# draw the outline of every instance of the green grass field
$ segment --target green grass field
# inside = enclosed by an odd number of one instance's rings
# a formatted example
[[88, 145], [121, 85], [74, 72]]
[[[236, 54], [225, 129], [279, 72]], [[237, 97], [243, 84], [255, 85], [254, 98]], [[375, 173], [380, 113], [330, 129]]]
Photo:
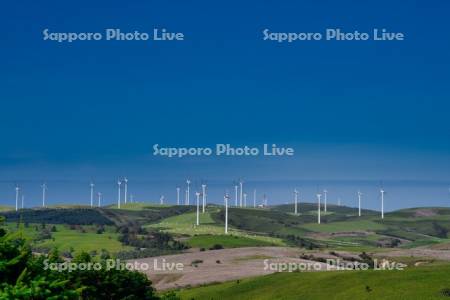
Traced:
[[[219, 243], [224, 235], [224, 226], [216, 223], [211, 216], [211, 212], [214, 212], [218, 208], [213, 208], [200, 215], [200, 226], [196, 226], [196, 213], [185, 213], [181, 215], [170, 217], [162, 220], [161, 222], [149, 225], [149, 227], [157, 228], [177, 235], [192, 236], [210, 236], [208, 242], [203, 239], [208, 245], [212, 241], [214, 244]], [[257, 243], [263, 243], [267, 245], [273, 245], [282, 246], [286, 244], [280, 239], [262, 235], [257, 235], [231, 228], [229, 228], [229, 234], [235, 236], [244, 238], [240, 241], [244, 244], [251, 244], [249, 240], [253, 240]], [[196, 238], [193, 243], [198, 245], [202, 244], [202, 238]], [[214, 239], [218, 242], [213, 242]]]
[[[19, 230], [16, 223], [5, 223], [4, 225], [9, 232], [16, 232], [20, 231], [24, 238], [32, 242], [34, 247], [41, 248], [52, 249], [56, 247], [61, 252], [73, 249], [75, 254], [84, 251], [88, 252], [95, 251], [100, 252], [101, 249], [104, 249], [111, 253], [115, 253], [120, 251], [131, 250], [133, 247], [123, 246], [118, 240], [118, 235], [112, 226], [105, 226], [105, 231], [101, 234], [96, 234], [96, 227], [92, 226], [82, 226], [85, 232], [78, 230], [74, 230], [65, 225], [54, 225], [58, 231], [51, 233], [53, 239], [48, 239], [40, 241], [35, 241], [39, 232], [35, 229], [41, 225], [39, 224], [31, 224], [27, 227], [21, 225]], [[46, 226], [50, 229], [53, 225], [48, 223]]]
[[[165, 208], [175, 206], [173, 205], [163, 205], [152, 203], [144, 203], [142, 202], [136, 203], [137, 202], [133, 203], [121, 204], [121, 209], [128, 210], [139, 210], [155, 208]], [[110, 205], [106, 207], [112, 209], [118, 209], [117, 206], [118, 205]]]
[[99, 252], [102, 248], [112, 253], [115, 253], [120, 251], [131, 250], [132, 247], [123, 246], [118, 240], [118, 234], [111, 229], [113, 228], [106, 226], [105, 228], [105, 232], [101, 234], [97, 234], [94, 228], [87, 226], [82, 227], [87, 231], [84, 233], [78, 230], [72, 230], [63, 225], [57, 225], [57, 232], [51, 233], [54, 240], [48, 240], [34, 244], [38, 247], [43, 247], [52, 249], [56, 247], [60, 251], [67, 251], [71, 248], [73, 248], [75, 253], [78, 253], [82, 251], [90, 252], [91, 251], [95, 251]]
[[206, 299], [210, 300], [217, 299], [238, 300], [253, 299], [264, 300], [281, 299], [285, 300], [294, 299], [307, 299], [311, 300], [320, 299], [328, 300], [333, 299], [390, 299], [394, 300], [403, 299], [413, 300], [434, 299], [448, 299], [450, 296], [443, 296], [446, 288], [450, 292], [450, 279], [448, 275], [450, 271], [450, 265], [445, 265], [410, 268], [402, 271], [348, 271], [322, 272], [280, 273], [259, 277], [230, 282], [183, 290], [179, 294], [182, 299], [197, 300]]
[[316, 232], [324, 232], [328, 233], [337, 232], [365, 231], [383, 230], [387, 228], [383, 224], [377, 223], [370, 220], [353, 220], [351, 221], [344, 221], [329, 223], [324, 223], [320, 224], [314, 223], [305, 224], [300, 226], [308, 230]]
[[194, 236], [187, 240], [187, 244], [192, 247], [209, 249], [210, 248], [217, 244], [221, 245], [225, 248], [247, 247], [266, 246], [276, 246], [279, 244], [274, 244], [270, 242], [242, 236], [226, 235], [198, 235]]

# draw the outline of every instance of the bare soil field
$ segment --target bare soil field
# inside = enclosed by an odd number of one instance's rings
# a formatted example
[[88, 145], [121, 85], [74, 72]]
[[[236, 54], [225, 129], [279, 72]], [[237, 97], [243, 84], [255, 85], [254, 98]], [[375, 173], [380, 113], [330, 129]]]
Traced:
[[[181, 254], [131, 260], [128, 262], [146, 263], [150, 266], [149, 270], [144, 271], [153, 282], [154, 286], [157, 290], [163, 290], [180, 287], [204, 285], [208, 283], [228, 281], [248, 277], [274, 273], [274, 270], [265, 269], [264, 259], [268, 259], [268, 263], [309, 263], [320, 264], [325, 271], [325, 264], [299, 258], [304, 251], [298, 249], [286, 247], [248, 247], [246, 248], [239, 248], [193, 252]], [[170, 265], [177, 263], [183, 264], [183, 270], [161, 270], [160, 268], [163, 262]], [[155, 270], [155, 261], [158, 267]]]

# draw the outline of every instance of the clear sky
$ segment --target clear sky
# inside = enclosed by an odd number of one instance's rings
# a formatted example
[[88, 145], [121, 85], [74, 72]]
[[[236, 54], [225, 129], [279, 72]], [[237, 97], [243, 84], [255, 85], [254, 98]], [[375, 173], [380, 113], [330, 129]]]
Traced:
[[[53, 187], [53, 202], [78, 201], [85, 193], [85, 183], [92, 179], [105, 183], [104, 193], [111, 192], [110, 201], [114, 200], [114, 179], [125, 175], [140, 183], [140, 198], [157, 199], [161, 193], [169, 194], [187, 177], [217, 182], [216, 195], [221, 194], [229, 182], [239, 177], [256, 186], [267, 181], [285, 192], [273, 192], [274, 202], [287, 202], [292, 186], [310, 186], [311, 197], [315, 189], [330, 185], [330, 181], [348, 184], [335, 190], [352, 195], [360, 184], [356, 180], [369, 180], [372, 192], [380, 182], [409, 182], [407, 186], [415, 188], [433, 182], [432, 192], [411, 192], [410, 188], [399, 194], [390, 208], [426, 204], [444, 205], [448, 201], [448, 183], [450, 179], [450, 123], [448, 117], [450, 106], [450, 26], [448, 1], [302, 1], [224, 1], [103, 1], [10, 1], [3, 4], [0, 21], [0, 102], [0, 203], [10, 204], [15, 181], [23, 184], [31, 203], [39, 203], [39, 183], [45, 179]], [[290, 158], [225, 158], [209, 157], [177, 159], [154, 158], [151, 147], [156, 143], [167, 146], [186, 147], [213, 146], [217, 143], [230, 143], [237, 146], [271, 143], [295, 148], [295, 156]], [[103, 32], [105, 28], [119, 28], [123, 31], [152, 32], [154, 27], [186, 34], [183, 42], [130, 41], [99, 41], [64, 43], [44, 41], [42, 31], [47, 28], [52, 32]], [[405, 41], [313, 41], [281, 44], [262, 40], [265, 27], [275, 32], [322, 32], [327, 28], [340, 28], [344, 31], [370, 32], [375, 28], [405, 33]]]

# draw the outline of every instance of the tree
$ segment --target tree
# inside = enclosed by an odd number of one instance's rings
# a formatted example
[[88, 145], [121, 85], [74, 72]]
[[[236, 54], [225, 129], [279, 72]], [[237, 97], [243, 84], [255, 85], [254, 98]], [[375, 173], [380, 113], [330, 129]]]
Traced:
[[[150, 282], [144, 274], [125, 270], [108, 270], [104, 267], [99, 270], [93, 269], [71, 271], [53, 271], [45, 267], [45, 259], [49, 263], [63, 263], [56, 248], [45, 256], [33, 256], [30, 249], [23, 239], [15, 234], [0, 234], [0, 299], [22, 299], [45, 300], [68, 299], [121, 299], [134, 300], [140, 299], [149, 300], [158, 298], [155, 294]], [[91, 262], [92, 260], [88, 253], [81, 253], [72, 262]]]

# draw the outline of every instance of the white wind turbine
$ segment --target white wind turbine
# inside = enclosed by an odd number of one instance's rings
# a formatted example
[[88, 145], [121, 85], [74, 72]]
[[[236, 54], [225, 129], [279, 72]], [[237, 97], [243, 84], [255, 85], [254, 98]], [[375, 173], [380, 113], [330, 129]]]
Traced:
[[241, 209], [243, 205], [243, 182], [241, 179], [239, 182], [240, 187], [240, 191], [239, 202]]
[[24, 209], [24, 203], [25, 197], [26, 196], [22, 195], [21, 200], [21, 209]]
[[91, 182], [90, 185], [90, 206], [93, 207], [94, 195], [94, 186], [95, 186], [93, 182]]
[[324, 211], [326, 214], [327, 210], [327, 193], [328, 193], [327, 189], [324, 189], [323, 193], [324, 195]]
[[177, 194], [177, 203], [176, 201], [177, 205], [180, 205], [180, 187], [178, 187], [176, 188]]
[[225, 234], [228, 234], [228, 203], [229, 197], [227, 192], [224, 197], [225, 211]]
[[243, 204], [246, 209], [247, 205], [247, 193], [243, 193], [244, 200], [244, 204]]
[[198, 192], [195, 193], [196, 197], [196, 225], [199, 226], [199, 207], [200, 197], [200, 193]]
[[238, 185], [236, 185], [234, 186], [235, 190], [235, 207], [239, 206], [238, 205]]
[[42, 191], [42, 207], [46, 207], [46, 191], [48, 188], [47, 189], [47, 185], [45, 182], [41, 185]]
[[128, 180], [125, 176], [124, 181], [124, 203], [127, 204], [128, 187]]
[[186, 196], [186, 205], [190, 205], [190, 184], [191, 182], [188, 178], [186, 181], [187, 185]]
[[294, 189], [294, 214], [297, 215], [298, 213], [298, 197], [299, 191], [296, 189]]
[[205, 213], [206, 199], [206, 186], [207, 188], [206, 184], [202, 184], [202, 213]]
[[164, 195], [161, 195], [160, 198], [160, 205], [163, 205], [164, 203], [164, 197], [165, 199]]
[[361, 215], [361, 197], [363, 194], [362, 195], [361, 191], [358, 190], [358, 214], [359, 218]]
[[322, 223], [321, 222], [321, 196], [323, 196], [319, 193], [317, 194], [318, 206], [318, 224]]
[[118, 209], [122, 208], [121, 207], [121, 185], [122, 183], [120, 179], [119, 178], [117, 182], [118, 188]]
[[18, 211], [18, 207], [19, 195], [20, 187], [17, 185], [16, 184], [15, 190], [16, 194], [15, 201], [15, 210]]
[[102, 193], [100, 192], [97, 193], [98, 197], [98, 207], [101, 207]]
[[383, 188], [380, 189], [381, 199], [381, 218], [384, 219], [384, 196], [385, 192]]

